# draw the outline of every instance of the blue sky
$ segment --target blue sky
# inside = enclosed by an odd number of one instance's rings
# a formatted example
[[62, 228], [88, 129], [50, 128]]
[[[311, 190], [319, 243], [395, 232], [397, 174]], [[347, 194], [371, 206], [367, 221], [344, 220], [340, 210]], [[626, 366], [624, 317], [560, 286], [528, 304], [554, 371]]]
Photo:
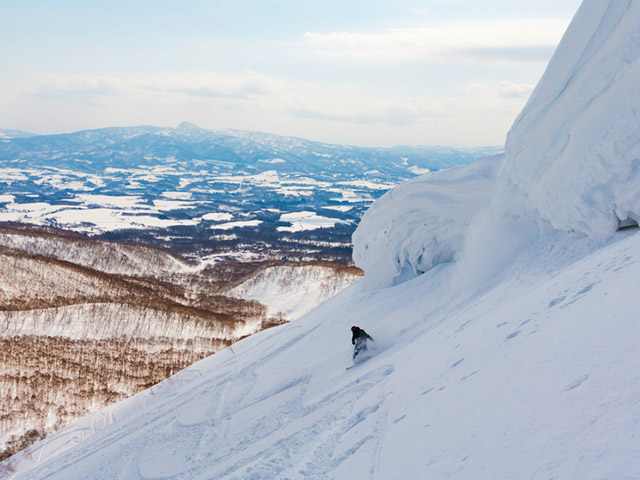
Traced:
[[501, 145], [509, 128], [540, 76], [579, 4], [580, 0], [482, 0], [308, 1], [304, 0], [124, 1], [0, 1], [0, 128], [12, 128], [41, 133], [59, 133], [99, 127], [150, 124], [169, 127], [186, 120], [207, 128], [256, 130], [332, 142], [365, 145], [421, 144], [442, 145]]

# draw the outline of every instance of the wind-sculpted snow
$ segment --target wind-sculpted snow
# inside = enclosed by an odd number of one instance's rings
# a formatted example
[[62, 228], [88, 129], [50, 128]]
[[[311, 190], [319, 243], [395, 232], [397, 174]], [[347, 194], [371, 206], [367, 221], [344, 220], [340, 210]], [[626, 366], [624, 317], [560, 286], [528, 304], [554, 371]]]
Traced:
[[465, 236], [471, 221], [478, 211], [487, 205], [492, 198], [498, 169], [503, 161], [503, 155], [497, 155], [463, 166], [426, 175], [397, 187], [383, 196], [366, 212], [353, 236], [355, 263], [365, 271], [365, 280], [372, 288], [386, 286], [410, 279], [440, 264], [455, 260], [465, 244]]
[[[505, 149], [505, 168], [501, 183], [504, 190], [522, 199], [525, 213], [548, 220], [555, 229], [591, 234], [615, 232], [619, 222], [628, 218], [640, 220], [640, 84], [640, 37], [637, 32], [640, 21], [640, 2], [628, 0], [586, 0], [577, 13], [535, 91], [509, 133]], [[505, 199], [503, 207], [512, 210]], [[516, 214], [524, 213], [517, 207]]]

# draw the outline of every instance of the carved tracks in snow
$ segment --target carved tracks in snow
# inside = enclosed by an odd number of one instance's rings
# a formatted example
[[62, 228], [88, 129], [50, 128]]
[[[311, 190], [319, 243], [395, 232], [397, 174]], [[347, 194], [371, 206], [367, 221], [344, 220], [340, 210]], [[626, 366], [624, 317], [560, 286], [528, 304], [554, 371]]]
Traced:
[[[248, 398], [246, 387], [234, 392], [240, 382], [227, 383], [220, 399], [220, 412], [230, 409], [234, 413], [217, 413], [207, 425], [211, 433], [204, 432], [200, 446], [191, 460], [192, 466], [188, 471], [190, 479], [210, 475], [227, 478], [327, 478], [347, 460], [359, 456], [358, 464], [369, 465], [370, 478], [374, 478], [387, 423], [386, 414], [381, 406], [384, 398], [364, 399], [368, 391], [393, 372], [393, 366], [385, 365], [368, 372], [317, 400], [307, 401], [306, 395], [311, 376], [301, 376], [281, 385], [275, 385], [272, 390], [258, 399], [243, 404], [242, 397]], [[244, 383], [251, 378], [251, 373], [244, 373]]]

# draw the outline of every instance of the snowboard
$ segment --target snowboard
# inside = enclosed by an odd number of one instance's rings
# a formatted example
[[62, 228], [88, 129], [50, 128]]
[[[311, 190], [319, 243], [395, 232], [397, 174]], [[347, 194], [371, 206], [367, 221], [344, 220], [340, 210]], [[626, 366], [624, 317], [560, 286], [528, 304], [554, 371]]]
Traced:
[[346, 366], [346, 371], [347, 371], [360, 364], [365, 362], [371, 358], [373, 356], [369, 353], [360, 358], [356, 357], [353, 364], [347, 367]]

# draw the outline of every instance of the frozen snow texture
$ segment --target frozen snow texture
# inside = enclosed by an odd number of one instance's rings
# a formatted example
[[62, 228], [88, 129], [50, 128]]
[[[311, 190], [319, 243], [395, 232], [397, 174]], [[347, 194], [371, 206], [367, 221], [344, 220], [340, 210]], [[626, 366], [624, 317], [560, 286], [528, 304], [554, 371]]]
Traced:
[[640, 2], [628, 0], [589, 0], [584, 2], [568, 29], [541, 80], [508, 135], [505, 150], [505, 166], [501, 180], [502, 188], [520, 198], [524, 212], [547, 221], [556, 229], [587, 234], [605, 234], [615, 231], [619, 221], [629, 217], [640, 220], [640, 114], [640, 37], [638, 27], [640, 23]]
[[467, 165], [426, 175], [399, 186], [383, 196], [366, 212], [353, 236], [354, 246], [353, 258], [356, 264], [365, 271], [365, 280], [371, 288], [379, 288], [410, 279], [440, 264], [455, 260], [464, 246], [465, 236], [472, 218], [491, 201], [498, 169], [503, 161], [503, 155], [497, 155]]
[[[465, 166], [424, 176], [390, 191], [368, 210], [354, 234], [354, 260], [366, 273], [366, 281], [373, 287], [383, 287], [409, 279], [441, 263], [460, 259], [464, 248], [477, 264], [482, 256], [492, 256], [491, 262], [503, 255], [499, 249], [522, 239], [512, 237], [502, 243], [496, 230], [507, 234], [500, 213], [510, 213], [507, 223], [523, 217], [549, 223], [555, 229], [589, 235], [613, 233], [627, 218], [640, 222], [640, 137], [637, 132], [640, 119], [640, 41], [636, 26], [640, 24], [640, 2], [621, 1], [607, 2], [588, 1], [583, 4], [560, 44], [543, 77], [508, 135], [503, 166], [498, 176], [501, 158], [495, 157]], [[474, 229], [468, 239], [469, 225], [474, 218]], [[491, 250], [480, 251], [482, 242]], [[476, 217], [485, 208], [490, 211]], [[489, 267], [483, 263], [475, 269]]]

